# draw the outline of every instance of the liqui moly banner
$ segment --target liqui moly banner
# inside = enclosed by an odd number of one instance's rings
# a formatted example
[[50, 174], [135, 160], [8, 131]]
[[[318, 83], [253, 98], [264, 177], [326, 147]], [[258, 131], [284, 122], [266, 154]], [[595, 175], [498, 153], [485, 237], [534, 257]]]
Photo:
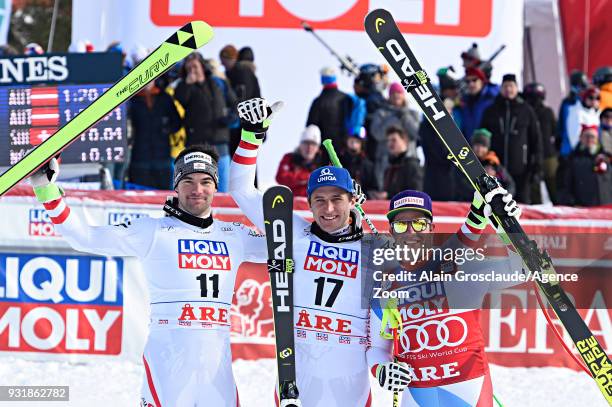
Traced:
[[[133, 258], [110, 258], [73, 252], [53, 228], [32, 195], [30, 187], [18, 187], [0, 201], [0, 213], [11, 213], [0, 232], [0, 354], [40, 359], [85, 360], [104, 357], [140, 360], [149, 322], [146, 282], [138, 261]], [[605, 276], [612, 266], [612, 208], [575, 209], [562, 207], [547, 208], [541, 207], [524, 207], [521, 223], [552, 256], [558, 272], [580, 272], [581, 280], [576, 283], [563, 282], [563, 287], [574, 300], [581, 315], [604, 348], [612, 353], [612, 316], [608, 302], [610, 285]], [[537, 309], [533, 284], [525, 284], [493, 293], [485, 297], [481, 319], [489, 362], [507, 366], [562, 366], [577, 369], [547, 325], [542, 312]], [[265, 265], [246, 263], [239, 268], [230, 315], [233, 354], [234, 358], [254, 359], [274, 356], [274, 330], [268, 274]], [[124, 223], [141, 216], [164, 216], [160, 208], [169, 192], [93, 191], [68, 191], [67, 201], [73, 212], [91, 224], [103, 225]], [[324, 245], [312, 245], [309, 249], [307, 264], [314, 272], [352, 277], [353, 264], [360, 260], [357, 252], [332, 250]], [[183, 261], [224, 269], [226, 248], [221, 242], [181, 240], [180, 254], [186, 256]], [[468, 212], [468, 204], [434, 203], [434, 220], [438, 229], [448, 232], [456, 231]], [[448, 303], [439, 299], [445, 288], [435, 285], [421, 289], [425, 305], [404, 310], [406, 320], [420, 318], [422, 313], [447, 313]], [[247, 222], [230, 197], [220, 193], [214, 200], [214, 215], [222, 220]], [[387, 231], [386, 214], [388, 202], [366, 202], [365, 209], [380, 230]], [[435, 348], [446, 340], [461, 346], [461, 336], [458, 330], [453, 337], [430, 335], [418, 346]], [[308, 216], [306, 200], [297, 199], [294, 206], [297, 214]], [[458, 322], [450, 319], [446, 322], [450, 327]], [[557, 328], [562, 327], [553, 315]], [[599, 240], [588, 236], [605, 236]]]
[[[98, 49], [105, 49], [112, 41], [119, 40], [128, 52], [138, 46], [155, 48], [173, 32], [188, 21], [197, 19], [207, 21], [215, 30], [215, 38], [201, 50], [205, 57], [218, 59], [220, 49], [230, 43], [239, 48], [247, 45], [253, 48], [262, 95], [272, 101], [281, 100], [286, 103], [283, 112], [276, 117], [270, 131], [270, 140], [274, 140], [274, 148], [261, 148], [259, 162], [259, 181], [263, 186], [272, 183], [282, 155], [294, 149], [305, 125], [311, 101], [321, 92], [319, 72], [324, 65], [338, 68], [338, 62], [324, 47], [302, 28], [301, 21], [306, 21], [342, 56], [349, 55], [359, 64], [371, 63], [382, 64], [383, 59], [364, 33], [363, 20], [370, 9], [385, 8], [391, 11], [425, 70], [433, 76], [439, 68], [451, 65], [462, 75], [461, 53], [477, 42], [482, 56], [485, 60], [504, 43], [506, 48], [495, 61], [494, 66], [504, 69], [493, 69], [493, 80], [499, 82], [504, 73], [514, 73], [521, 78], [523, 53], [523, 0], [294, 0], [143, 0], [94, 2], [86, 0], [75, 0], [73, 4], [72, 43], [87, 39]], [[338, 73], [340, 90], [352, 93], [352, 78]], [[100, 24], [101, 19], [113, 24]]]
[[123, 283], [123, 260], [119, 258], [109, 258], [73, 255], [50, 255], [39, 253], [0, 253], [0, 348], [2, 352], [30, 352], [73, 353], [117, 355], [121, 353], [123, 314], [123, 293], [120, 288]]

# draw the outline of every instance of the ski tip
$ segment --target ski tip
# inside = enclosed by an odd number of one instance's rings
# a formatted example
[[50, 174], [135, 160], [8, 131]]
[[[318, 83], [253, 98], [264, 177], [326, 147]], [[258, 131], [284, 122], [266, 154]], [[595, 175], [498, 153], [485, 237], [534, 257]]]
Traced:
[[381, 8], [373, 10], [367, 14], [364, 21], [364, 25], [366, 30], [369, 34], [375, 33], [379, 34], [382, 26], [387, 23], [393, 23], [394, 21], [392, 15], [386, 10]]
[[196, 46], [198, 48], [206, 44], [213, 38], [214, 34], [213, 28], [210, 25], [203, 21], [197, 20], [189, 23], [193, 29], [193, 33], [195, 38]]
[[168, 43], [185, 47], [194, 50], [198, 49], [207, 43], [213, 38], [214, 34], [212, 27], [203, 21], [196, 20], [186, 24], [169, 37], [166, 41]]

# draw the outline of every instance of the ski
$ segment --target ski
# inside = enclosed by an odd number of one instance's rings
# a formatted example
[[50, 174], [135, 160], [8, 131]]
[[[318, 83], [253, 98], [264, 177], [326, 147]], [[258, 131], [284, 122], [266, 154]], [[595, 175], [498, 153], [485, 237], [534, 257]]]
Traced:
[[85, 131], [139, 91], [147, 84], [167, 71], [176, 63], [211, 40], [213, 36], [213, 30], [208, 24], [202, 21], [194, 21], [185, 25], [173, 34], [155, 50], [125, 76], [112, 86], [90, 105], [62, 127], [55, 133], [31, 151], [17, 163], [12, 166], [0, 176], [0, 196], [27, 177], [52, 158], [58, 154]]
[[295, 406], [289, 400], [297, 400], [299, 395], [296, 383], [293, 317], [293, 235], [292, 227], [293, 205], [293, 192], [285, 186], [275, 186], [268, 189], [263, 195], [263, 210], [268, 252], [268, 270], [270, 274], [271, 292], [273, 303], [274, 328], [276, 344], [276, 356], [278, 372], [278, 395], [282, 406]]
[[[473, 187], [483, 195], [495, 188], [499, 185], [494, 178], [488, 177], [471, 147], [457, 126], [433, 87], [427, 75], [412, 52], [390, 13], [383, 9], [376, 9], [367, 15], [365, 21], [365, 30], [374, 44], [399, 77], [406, 91], [412, 95], [419, 105], [425, 116], [449, 151], [449, 158], [468, 178]], [[609, 358], [557, 281], [548, 284], [537, 280], [538, 287], [544, 294], [555, 313], [569, 334], [581, 357], [608, 403], [612, 406], [612, 365]], [[522, 258], [528, 270], [537, 271], [541, 274], [556, 274], [551, 259], [545, 251], [539, 249], [534, 241], [529, 239], [516, 219], [505, 215], [502, 199], [499, 195], [492, 203], [493, 212], [516, 250]]]

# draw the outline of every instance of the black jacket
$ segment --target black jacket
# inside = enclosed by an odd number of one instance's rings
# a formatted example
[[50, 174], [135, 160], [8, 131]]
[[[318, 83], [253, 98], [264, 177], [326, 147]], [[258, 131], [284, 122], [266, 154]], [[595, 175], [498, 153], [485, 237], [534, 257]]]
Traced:
[[377, 191], [383, 191], [377, 179], [375, 172], [374, 165], [364, 154], [356, 155], [350, 154], [345, 151], [339, 157], [341, 163], [349, 172], [354, 180], [359, 183], [368, 197], [370, 197], [370, 192]]
[[541, 102], [537, 102], [536, 104], [530, 105], [534, 111], [538, 120], [542, 139], [542, 152], [543, 158], [558, 157], [557, 138], [557, 125], [555, 115], [552, 109]]
[[506, 99], [498, 95], [493, 104], [484, 111], [480, 127], [488, 129], [492, 134], [491, 145], [490, 149], [496, 152], [502, 164], [514, 178], [520, 177], [525, 174], [540, 172], [542, 163], [542, 154], [541, 137], [537, 119], [534, 111], [522, 98], [518, 97], [513, 100]]
[[562, 172], [564, 178], [560, 180], [558, 196], [561, 204], [583, 206], [595, 206], [608, 204], [612, 203], [612, 169], [610, 163], [610, 155], [607, 155], [607, 170], [602, 173], [595, 172], [594, 169], [596, 165], [596, 157], [604, 152], [600, 149], [596, 154], [591, 154], [586, 150], [582, 149], [580, 143], [569, 157]]
[[385, 171], [384, 182], [384, 190], [387, 191], [389, 200], [396, 194], [406, 189], [422, 190], [423, 186], [423, 170], [417, 157], [411, 157], [406, 153], [395, 157], [389, 157], [389, 165]]
[[322, 140], [331, 139], [335, 149], [339, 152], [344, 146], [344, 142], [347, 131], [346, 126], [346, 121], [351, 113], [352, 105], [352, 100], [348, 95], [334, 87], [325, 87], [319, 96], [313, 100], [310, 108], [306, 125], [314, 124], [318, 126], [321, 131]]
[[227, 78], [239, 101], [247, 100], [248, 99], [261, 97], [260, 86], [257, 78], [252, 69], [247, 62], [238, 61], [234, 66], [234, 67], [226, 72]]
[[183, 80], [177, 85], [174, 96], [185, 109], [184, 125], [186, 132], [186, 146], [203, 143], [214, 144], [229, 143], [229, 130], [227, 127], [227, 118], [228, 112], [224, 95], [222, 90], [213, 78], [208, 78], [202, 83], [188, 84]]
[[429, 122], [424, 118], [421, 122], [419, 129], [419, 136], [425, 159], [424, 184], [424, 191], [435, 201], [450, 201], [455, 200], [456, 177], [456, 173], [465, 178], [465, 175], [447, 158], [449, 153]]
[[170, 134], [179, 130], [181, 126], [181, 120], [173, 100], [171, 96], [162, 90], [158, 94], [151, 96], [153, 102], [151, 108], [148, 107], [144, 95], [140, 93], [130, 100], [128, 107], [128, 111], [132, 128], [132, 139], [131, 161], [136, 162], [147, 162], [159, 160], [170, 160], [170, 147], [169, 138]]

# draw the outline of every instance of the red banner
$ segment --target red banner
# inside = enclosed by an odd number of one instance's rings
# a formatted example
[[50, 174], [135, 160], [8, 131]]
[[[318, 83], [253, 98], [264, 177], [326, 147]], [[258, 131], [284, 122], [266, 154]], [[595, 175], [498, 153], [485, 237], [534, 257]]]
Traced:
[[568, 72], [576, 69], [585, 71], [590, 77], [598, 67], [612, 65], [612, 44], [609, 39], [612, 38], [612, 26], [609, 22], [609, 18], [612, 11], [612, 6], [609, 0], [560, 0], [559, 4]]

